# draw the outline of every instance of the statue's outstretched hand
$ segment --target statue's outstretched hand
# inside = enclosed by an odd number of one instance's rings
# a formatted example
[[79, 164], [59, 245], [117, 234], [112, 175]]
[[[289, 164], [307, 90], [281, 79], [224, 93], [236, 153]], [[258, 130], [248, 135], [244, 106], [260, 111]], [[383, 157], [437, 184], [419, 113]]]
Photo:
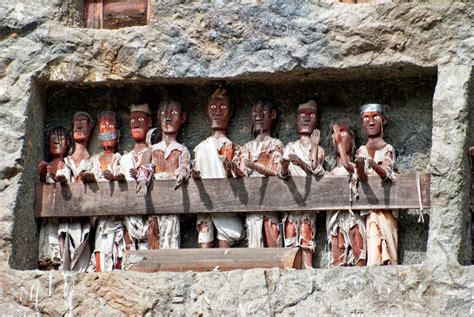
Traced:
[[174, 189], [177, 190], [186, 180], [187, 179], [185, 175], [181, 174], [179, 174], [176, 179], [176, 181]]
[[110, 170], [107, 170], [103, 172], [103, 176], [106, 180], [111, 181], [117, 180], [116, 179], [116, 178]]
[[125, 175], [122, 173], [120, 173], [116, 175], [115, 178], [118, 182], [124, 182], [126, 179]]
[[191, 175], [193, 179], [198, 180], [202, 179], [201, 178], [201, 174], [200, 171], [193, 168], [191, 171]]
[[138, 176], [138, 172], [137, 169], [133, 168], [129, 170], [129, 173], [132, 178], [136, 180]]

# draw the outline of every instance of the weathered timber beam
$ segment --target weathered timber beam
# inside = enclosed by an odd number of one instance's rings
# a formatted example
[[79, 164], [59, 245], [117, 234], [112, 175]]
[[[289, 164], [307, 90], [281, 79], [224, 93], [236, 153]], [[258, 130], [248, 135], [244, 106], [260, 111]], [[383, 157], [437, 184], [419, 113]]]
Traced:
[[224, 271], [239, 269], [266, 268], [301, 268], [301, 253], [300, 248], [270, 248], [258, 249], [257, 253], [255, 249], [243, 248], [234, 248], [230, 249], [206, 249], [152, 250], [126, 251], [124, 263], [125, 268], [130, 271], [147, 272], [170, 271], [174, 272], [193, 271], [202, 272], [217, 269]]
[[[333, 176], [326, 176], [321, 178], [309, 177], [294, 177], [283, 180], [276, 177], [258, 178], [191, 180], [175, 191], [174, 187], [175, 181], [153, 181], [146, 197], [137, 197], [135, 182], [116, 183], [94, 183], [85, 185], [81, 183], [72, 183], [65, 185], [56, 184], [50, 185], [38, 184], [36, 194], [36, 217], [70, 217], [114, 215], [179, 214], [229, 212], [249, 212], [307, 210], [312, 211], [349, 209], [349, 186], [347, 177]], [[415, 174], [399, 174], [395, 183], [381, 181], [379, 177], [369, 177], [368, 183], [359, 183], [359, 199], [353, 202], [352, 209], [357, 210], [384, 209], [398, 209], [419, 208], [419, 201]], [[420, 174], [422, 202], [424, 208], [430, 208], [429, 194], [430, 174]]]

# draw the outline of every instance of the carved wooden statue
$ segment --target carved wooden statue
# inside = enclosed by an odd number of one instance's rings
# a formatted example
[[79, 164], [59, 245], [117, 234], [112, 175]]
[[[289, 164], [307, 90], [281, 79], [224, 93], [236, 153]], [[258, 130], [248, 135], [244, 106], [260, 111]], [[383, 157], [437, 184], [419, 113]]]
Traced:
[[[190, 154], [187, 148], [181, 144], [177, 142], [177, 137], [180, 131], [182, 124], [186, 121], [187, 115], [183, 110], [181, 103], [171, 100], [165, 100], [160, 105], [158, 112], [158, 118], [162, 133], [162, 139], [159, 143], [152, 145], [152, 159], [154, 166], [154, 180], [175, 179], [176, 181], [175, 189], [179, 188], [180, 185], [190, 177]], [[180, 224], [178, 215], [161, 215], [151, 217], [150, 224], [154, 232], [159, 238], [159, 242], [156, 247], [167, 249], [177, 249], [180, 245]]]
[[[319, 146], [320, 138], [320, 132], [317, 128], [317, 105], [315, 101], [311, 100], [306, 103], [299, 105], [296, 118], [296, 124], [299, 136], [299, 140], [290, 143], [285, 147], [281, 166], [281, 176], [286, 177], [287, 175], [298, 176], [304, 176], [311, 175], [322, 176], [324, 173], [323, 165], [325, 153], [323, 149]], [[285, 227], [285, 247], [291, 247], [300, 246], [303, 250], [303, 266], [306, 268], [312, 268], [315, 245], [314, 241], [316, 229], [316, 212], [289, 212], [284, 215], [283, 223]]]
[[[120, 170], [120, 163], [121, 155], [117, 153], [119, 136], [118, 123], [119, 121], [115, 112], [111, 111], [104, 111], [99, 114], [99, 133], [98, 137], [103, 151], [93, 156], [92, 159], [94, 166], [94, 175], [97, 181], [101, 182], [114, 181], [125, 181], [125, 176]], [[121, 269], [124, 248], [123, 231], [123, 222], [122, 217], [114, 216], [108, 217], [100, 217], [97, 221], [93, 260], [96, 272], [105, 271], [111, 271], [115, 269]]]
[[[136, 181], [137, 185], [137, 195], [142, 196], [146, 193], [148, 184], [153, 174], [153, 168], [151, 162], [151, 151], [146, 141], [147, 133], [152, 126], [152, 121], [151, 112], [147, 104], [132, 105], [130, 109], [131, 113], [130, 118], [130, 124], [131, 136], [135, 142], [134, 149], [121, 157], [120, 164], [120, 173], [124, 175], [127, 181]], [[153, 246], [153, 233], [148, 224], [148, 218], [143, 216], [125, 216], [124, 222], [125, 227], [124, 238], [127, 250], [135, 250], [148, 249], [150, 238]]]
[[[361, 116], [364, 131], [368, 139], [367, 144], [360, 147], [356, 154], [357, 173], [360, 181], [365, 181], [368, 175], [378, 175], [382, 180], [393, 181], [395, 178], [394, 168], [395, 164], [395, 152], [393, 147], [385, 142], [383, 138], [384, 134], [383, 131], [387, 121], [383, 113], [383, 107], [379, 104], [366, 104], [361, 107]], [[397, 253], [398, 249], [397, 219], [393, 212], [389, 210], [384, 211], [380, 210], [371, 210], [367, 217], [366, 223], [367, 229], [367, 246], [368, 252], [367, 265], [394, 264], [398, 264], [398, 259]]]
[[[86, 271], [88, 267], [91, 254], [89, 239], [91, 227], [90, 222], [88, 218], [83, 218], [60, 222], [59, 229], [59, 242], [63, 260], [62, 269], [69, 271]], [[75, 182], [86, 182], [94, 180], [93, 168], [93, 164], [87, 148], [94, 122], [91, 116], [86, 112], [78, 111], [73, 117], [73, 131], [74, 149], [72, 154], [64, 159], [66, 167], [69, 169], [71, 177], [68, 181]]]
[[[263, 101], [259, 101], [252, 107], [252, 133], [256, 135], [255, 139], [245, 144], [240, 150], [238, 157], [239, 166], [241, 170], [251, 177], [257, 177], [276, 176], [280, 169], [280, 165], [283, 149], [283, 143], [279, 140], [272, 137], [271, 134], [274, 123], [277, 117], [277, 111], [270, 102]], [[282, 236], [279, 218], [277, 213], [267, 213], [261, 214], [249, 214], [246, 219], [248, 245], [251, 248], [272, 247], [281, 247], [282, 243]]]
[[[210, 137], [198, 144], [194, 150], [195, 156], [193, 171], [193, 175], [198, 174], [197, 178], [221, 178], [232, 177], [234, 171], [239, 176], [244, 176], [233, 161], [236, 150], [236, 146], [232, 141], [227, 138], [227, 131], [231, 114], [231, 108], [229, 96], [225, 89], [217, 89], [209, 99], [207, 104], [206, 111], [210, 127], [212, 132]], [[212, 247], [214, 239], [214, 225], [217, 230], [217, 238], [219, 241], [219, 247], [230, 247], [244, 237], [245, 232], [240, 218], [237, 214], [231, 213], [223, 213], [221, 214], [198, 214], [197, 219], [198, 241], [200, 247], [205, 248]]]
[[[327, 211], [326, 216], [326, 229], [331, 248], [331, 265], [336, 266], [351, 265], [362, 266], [366, 266], [366, 236], [365, 219], [361, 215], [360, 211], [344, 210], [338, 210], [336, 211]], [[357, 181], [355, 175], [355, 166], [351, 159], [355, 149], [355, 133], [348, 120], [338, 120], [331, 124], [330, 129], [332, 144], [336, 154], [336, 167], [328, 174], [339, 176], [350, 176], [350, 196], [348, 200], [354, 199], [357, 195]]]
[[[48, 148], [48, 155], [50, 159], [49, 163], [43, 161], [39, 163], [38, 167], [40, 182], [48, 184], [52, 184], [58, 182], [65, 183], [70, 177], [69, 169], [65, 168], [64, 159], [69, 150], [71, 142], [70, 137], [66, 129], [60, 126], [55, 126], [46, 133], [46, 138], [45, 142]], [[58, 231], [59, 220], [54, 218], [46, 218], [42, 220], [39, 239], [39, 268], [45, 270], [58, 269], [62, 262], [62, 258], [59, 246]]]

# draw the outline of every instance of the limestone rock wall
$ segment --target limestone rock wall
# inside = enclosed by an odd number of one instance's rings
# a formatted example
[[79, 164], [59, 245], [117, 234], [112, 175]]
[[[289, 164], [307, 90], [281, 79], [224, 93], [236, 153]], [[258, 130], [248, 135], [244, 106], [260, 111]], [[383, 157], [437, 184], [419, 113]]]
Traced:
[[[16, 313], [44, 312], [54, 315], [71, 312], [78, 314], [95, 313], [154, 314], [203, 313], [279, 315], [319, 313], [413, 313], [472, 314], [472, 267], [461, 267], [470, 259], [469, 216], [468, 205], [469, 167], [466, 152], [470, 133], [469, 114], [472, 109], [473, 5], [469, 3], [398, 3], [353, 5], [274, 0], [263, 3], [259, 1], [223, 2], [152, 1], [154, 15], [149, 26], [109, 30], [94, 30], [81, 28], [82, 1], [36, 0], [7, 0], [0, 3], [0, 268], [0, 311]], [[368, 94], [377, 97], [377, 92], [371, 91], [370, 81], [386, 82], [390, 78], [401, 86], [413, 86], [414, 96], [399, 104], [400, 110], [413, 100], [424, 100], [427, 89], [416, 90], [418, 85], [435, 85], [432, 105], [425, 101], [410, 104], [407, 109], [419, 107], [424, 124], [429, 123], [424, 109], [432, 108], [432, 132], [430, 140], [418, 141], [421, 162], [428, 157], [427, 147], [431, 146], [430, 161], [433, 179], [427, 250], [423, 264], [417, 265], [359, 269], [347, 268], [302, 272], [271, 270], [176, 274], [164, 273], [149, 275], [123, 273], [74, 275], [31, 271], [18, 271], [10, 268], [33, 269], [36, 256], [36, 221], [31, 212], [34, 200], [35, 167], [42, 155], [42, 132], [45, 122], [47, 105], [58, 96], [48, 95], [52, 86], [59, 85], [56, 94], [67, 93], [67, 85], [94, 85], [117, 88], [134, 85], [198, 84], [210, 80], [195, 96], [208, 95], [212, 81], [222, 79], [244, 83], [298, 82], [311, 83], [333, 88], [341, 84], [360, 81]], [[358, 101], [345, 98], [343, 93], [355, 88], [336, 90], [332, 96], [319, 89], [321, 101], [344, 101], [335, 108], [342, 112], [351, 112]], [[395, 134], [394, 141], [404, 145], [403, 135]], [[288, 108], [294, 107], [292, 100], [281, 98]], [[405, 114], [394, 112], [401, 120]], [[429, 137], [424, 127], [422, 135]], [[286, 139], [293, 135], [287, 130]]]

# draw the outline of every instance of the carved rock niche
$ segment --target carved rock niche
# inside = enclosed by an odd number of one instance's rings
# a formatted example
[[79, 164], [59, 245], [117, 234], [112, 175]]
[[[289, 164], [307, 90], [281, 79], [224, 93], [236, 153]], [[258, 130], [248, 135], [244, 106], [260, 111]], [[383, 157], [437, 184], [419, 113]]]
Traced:
[[[71, 116], [78, 110], [86, 110], [95, 118], [101, 110], [110, 109], [119, 113], [121, 120], [120, 152], [131, 151], [132, 145], [129, 129], [129, 105], [133, 103], [149, 102], [154, 114], [154, 126], [156, 126], [156, 110], [161, 99], [168, 97], [183, 102], [188, 113], [188, 120], [178, 138], [191, 150], [209, 134], [204, 108], [208, 97], [220, 82], [224, 81], [231, 95], [234, 112], [228, 136], [239, 145], [251, 139], [250, 110], [252, 103], [260, 99], [268, 99], [277, 105], [279, 112], [277, 135], [285, 144], [296, 139], [294, 118], [298, 104], [314, 98], [319, 106], [319, 126], [322, 136], [322, 145], [326, 151], [326, 168], [334, 166], [334, 152], [330, 145], [328, 133], [330, 121], [340, 118], [348, 118], [355, 124], [357, 132], [357, 147], [365, 141], [357, 114], [358, 107], [364, 103], [374, 101], [384, 104], [389, 123], [385, 131], [386, 140], [396, 148], [398, 173], [426, 173], [430, 159], [432, 122], [432, 104], [437, 78], [436, 68], [398, 67], [397, 68], [321, 71], [307, 70], [276, 74], [265, 74], [210, 80], [194, 78], [186, 79], [171, 79], [142, 82], [134, 81], [115, 81], [95, 83], [77, 82], [50, 82], [38, 80], [34, 86], [34, 106], [30, 108], [26, 137], [32, 141], [25, 156], [25, 177], [31, 180], [31, 185], [22, 187], [18, 200], [13, 241], [12, 267], [22, 269], [36, 269], [37, 242], [31, 243], [38, 235], [39, 221], [34, 218], [34, 184], [36, 180], [36, 163], [43, 159], [43, 128], [57, 123], [71, 130]], [[418, 210], [402, 210], [399, 214], [399, 257], [401, 264], [417, 264], [425, 260], [428, 236], [429, 210], [425, 209], [424, 223], [418, 223]], [[328, 254], [324, 211], [317, 216], [317, 225], [315, 265], [318, 269], [328, 267]], [[197, 248], [197, 234], [195, 228], [195, 215], [190, 213], [181, 217], [182, 225], [181, 243], [183, 248]], [[91, 154], [99, 151], [96, 126], [88, 149]], [[239, 245], [245, 247], [245, 241]]]

